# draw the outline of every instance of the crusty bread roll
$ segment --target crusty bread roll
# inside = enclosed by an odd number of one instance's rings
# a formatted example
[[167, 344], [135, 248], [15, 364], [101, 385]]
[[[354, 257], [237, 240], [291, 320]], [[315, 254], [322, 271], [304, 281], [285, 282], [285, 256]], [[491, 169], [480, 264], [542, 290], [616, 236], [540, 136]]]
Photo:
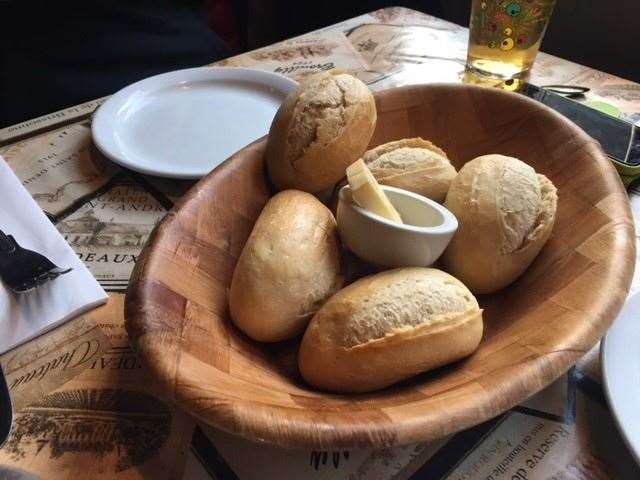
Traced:
[[483, 330], [482, 313], [475, 298], [461, 282], [448, 274], [437, 269], [416, 267], [390, 270], [360, 279], [332, 296], [312, 319], [304, 336], [299, 353], [299, 369], [306, 382], [322, 389], [341, 392], [363, 392], [379, 389], [419, 373], [467, 356], [476, 349], [481, 339]]
[[501, 155], [485, 155], [472, 160], [465, 164], [452, 183], [444, 204], [458, 219], [459, 227], [442, 258], [447, 271], [462, 281], [475, 293], [491, 293], [509, 285], [526, 270], [549, 238], [554, 224], [557, 202], [556, 188], [548, 178], [535, 172], [533, 168], [518, 159]]
[[418, 137], [399, 140], [387, 143], [368, 151], [364, 154], [363, 159], [378, 182], [382, 184], [404, 189], [420, 194], [440, 203], [444, 201], [451, 182], [456, 175], [456, 171], [450, 162], [445, 152], [430, 142]]
[[303, 331], [310, 319], [323, 302], [342, 286], [338, 237], [336, 222], [331, 212], [313, 196], [304, 192], [290, 190], [281, 192], [270, 199], [259, 216], [239, 258], [233, 274], [229, 297], [229, 304], [232, 320], [240, 329], [255, 340], [267, 342], [279, 341], [295, 336]]
[[351, 75], [337, 71], [329, 71], [313, 75], [302, 81], [297, 89], [289, 95], [279, 109], [271, 125], [266, 150], [266, 161], [270, 178], [278, 189], [293, 188], [316, 193], [329, 188], [343, 177], [346, 167], [362, 156], [374, 131], [377, 115], [373, 96], [366, 85]]

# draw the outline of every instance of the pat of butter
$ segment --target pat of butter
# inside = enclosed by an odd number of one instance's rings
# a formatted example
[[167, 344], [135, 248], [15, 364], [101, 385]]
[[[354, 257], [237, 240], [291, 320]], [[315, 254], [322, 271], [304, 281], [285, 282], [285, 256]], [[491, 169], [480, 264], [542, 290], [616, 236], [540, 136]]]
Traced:
[[349, 166], [346, 170], [346, 175], [350, 186], [352, 198], [357, 205], [371, 212], [398, 223], [403, 223], [401, 217], [395, 208], [391, 203], [382, 189], [362, 159], [360, 159]]

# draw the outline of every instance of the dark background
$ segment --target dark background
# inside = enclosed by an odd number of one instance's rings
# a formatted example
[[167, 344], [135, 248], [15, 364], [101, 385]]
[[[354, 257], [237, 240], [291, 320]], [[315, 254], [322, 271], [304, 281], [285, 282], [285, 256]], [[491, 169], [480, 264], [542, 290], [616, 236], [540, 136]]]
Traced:
[[[471, 0], [417, 0], [397, 1], [375, 0], [317, 0], [310, 2], [288, 0], [0, 0], [0, 128], [112, 93], [137, 80], [166, 71], [202, 65], [330, 25], [355, 16], [389, 6], [404, 6], [467, 26]], [[579, 63], [640, 82], [640, 30], [637, 25], [640, 14], [640, 0], [619, 0], [615, 2], [598, 0], [559, 0], [541, 50]]]

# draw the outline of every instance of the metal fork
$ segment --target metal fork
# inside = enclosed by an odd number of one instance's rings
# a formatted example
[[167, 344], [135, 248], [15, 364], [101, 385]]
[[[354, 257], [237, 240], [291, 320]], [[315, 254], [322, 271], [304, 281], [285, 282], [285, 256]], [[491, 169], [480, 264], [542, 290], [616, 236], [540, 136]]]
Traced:
[[12, 235], [8, 235], [0, 230], [0, 277], [9, 289], [17, 293], [24, 293], [34, 289], [72, 270], [71, 268], [65, 269], [58, 267], [44, 256], [36, 252], [21, 247], [17, 242]]

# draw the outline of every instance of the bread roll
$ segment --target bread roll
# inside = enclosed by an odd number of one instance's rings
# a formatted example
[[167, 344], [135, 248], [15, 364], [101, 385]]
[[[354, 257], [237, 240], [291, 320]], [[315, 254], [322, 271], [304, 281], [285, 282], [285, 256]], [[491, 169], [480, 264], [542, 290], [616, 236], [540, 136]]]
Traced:
[[445, 152], [430, 142], [418, 137], [389, 142], [366, 152], [363, 159], [379, 183], [404, 189], [420, 194], [440, 203], [444, 201], [451, 182], [456, 175], [456, 170], [451, 164]]
[[337, 228], [336, 222], [331, 212], [310, 194], [289, 189], [276, 195], [266, 204], [257, 221], [237, 262], [232, 278], [229, 301], [231, 318], [240, 329], [255, 340], [267, 342], [279, 341], [295, 336], [303, 331], [309, 320], [324, 301], [342, 286]]
[[302, 81], [297, 89], [288, 96], [278, 111], [270, 128], [265, 157], [270, 178], [278, 189], [294, 188], [314, 193], [320, 192], [332, 186], [344, 176], [345, 168], [362, 156], [374, 131], [376, 120], [376, 109], [373, 97], [367, 86], [351, 75], [334, 71], [315, 74]]
[[458, 219], [459, 227], [442, 258], [447, 271], [462, 281], [475, 293], [491, 293], [509, 285], [526, 270], [549, 238], [554, 224], [557, 202], [556, 188], [548, 178], [535, 172], [533, 168], [518, 159], [501, 155], [485, 155], [470, 161], [462, 169], [452, 183], [444, 204]]
[[384, 387], [416, 374], [467, 356], [477, 348], [482, 336], [482, 312], [470, 291], [458, 280], [446, 273], [436, 269], [415, 267], [390, 270], [358, 280], [331, 297], [312, 319], [304, 336], [299, 353], [299, 369], [306, 382], [322, 389], [340, 392], [366, 392]]

